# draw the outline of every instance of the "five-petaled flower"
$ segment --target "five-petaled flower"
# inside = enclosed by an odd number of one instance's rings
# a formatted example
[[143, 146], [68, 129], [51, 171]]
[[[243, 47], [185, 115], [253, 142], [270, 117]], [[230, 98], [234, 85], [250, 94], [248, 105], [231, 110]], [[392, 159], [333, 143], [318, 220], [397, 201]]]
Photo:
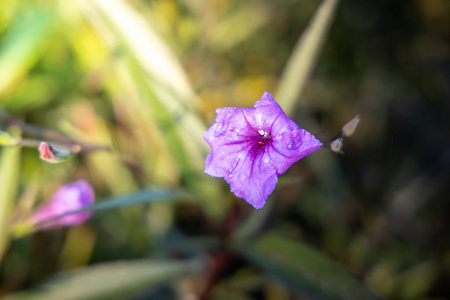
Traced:
[[292, 164], [309, 154], [319, 149], [322, 143], [311, 134], [299, 127], [296, 123], [289, 119], [278, 104], [269, 93], [265, 92], [261, 98], [255, 103], [254, 108], [240, 108], [228, 107], [216, 109], [217, 116], [214, 124], [204, 133], [203, 137], [212, 149], [205, 162], [205, 173], [215, 177], [223, 177], [229, 184], [233, 193], [258, 209], [263, 207], [267, 198], [273, 191], [280, 175], [286, 172]]
[[[94, 203], [95, 197], [94, 190], [88, 182], [84, 180], [79, 180], [65, 185], [58, 189], [53, 195], [50, 201], [37, 208], [31, 215], [29, 220], [36, 229], [48, 229], [56, 227], [64, 226], [68, 227], [78, 225], [84, 222], [92, 216], [92, 212], [82, 212], [61, 216], [70, 212], [79, 210], [93, 203]], [[55, 217], [63, 216], [59, 218]]]

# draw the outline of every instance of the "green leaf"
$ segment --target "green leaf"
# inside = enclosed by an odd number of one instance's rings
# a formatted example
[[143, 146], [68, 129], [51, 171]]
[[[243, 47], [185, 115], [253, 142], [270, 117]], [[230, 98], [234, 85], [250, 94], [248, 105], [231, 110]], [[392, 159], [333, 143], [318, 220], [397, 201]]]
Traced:
[[20, 147], [2, 147], [0, 153], [0, 261], [1, 261], [9, 241], [8, 220], [9, 212], [16, 197], [20, 165], [20, 155], [21, 151]]
[[[216, 25], [210, 28], [209, 33], [205, 38], [210, 45], [211, 48], [218, 52], [225, 53], [240, 43], [246, 40], [254, 34], [270, 21], [267, 10], [262, 6], [251, 5], [247, 2], [242, 2], [242, 5], [223, 19]], [[241, 25], [245, 23], [245, 27]]]
[[8, 33], [3, 39], [0, 45], [0, 96], [14, 82], [26, 73], [29, 68], [35, 63], [43, 50], [42, 46], [48, 37], [53, 19], [53, 12], [42, 7], [36, 6], [29, 10], [25, 14], [14, 20]]
[[296, 102], [303, 91], [306, 85], [310, 75], [317, 62], [319, 55], [324, 43], [335, 13], [339, 0], [324, 0], [318, 9], [307, 27], [302, 34], [297, 43], [284, 69], [283, 73], [276, 95], [276, 99], [287, 114], [291, 113]]
[[186, 200], [193, 200], [193, 195], [187, 192], [183, 191], [170, 190], [158, 189], [147, 189], [132, 194], [124, 195], [100, 201], [85, 208], [81, 211], [97, 211], [113, 209], [125, 206], [158, 202], [167, 201], [174, 201], [183, 199]]
[[167, 190], [159, 189], [147, 189], [149, 190], [144, 190], [131, 194], [124, 195], [100, 201], [93, 204], [85, 207], [81, 209], [69, 212], [50, 219], [46, 220], [46, 222], [61, 218], [65, 216], [82, 212], [89, 211], [98, 211], [114, 209], [126, 206], [166, 201], [174, 201], [183, 199], [186, 200], [193, 200], [193, 195], [184, 191]]
[[148, 260], [134, 260], [101, 264], [62, 273], [54, 277], [48, 281], [33, 288], [31, 290], [11, 295], [2, 299], [7, 300], [18, 300], [22, 299], [33, 300], [45, 299], [46, 300], [58, 300], [63, 299], [67, 300], [90, 299], [124, 299], [131, 295], [144, 291], [148, 291], [187, 273], [198, 272], [202, 267], [201, 261], [179, 262], [175, 261], [159, 262]]
[[264, 269], [291, 284], [313, 295], [320, 295], [321, 299], [344, 299], [348, 300], [377, 299], [382, 299], [373, 293], [365, 284], [353, 276], [340, 265], [316, 250], [301, 242], [286, 238], [274, 233], [270, 233], [264, 235], [256, 240], [253, 244], [244, 251], [246, 257]]

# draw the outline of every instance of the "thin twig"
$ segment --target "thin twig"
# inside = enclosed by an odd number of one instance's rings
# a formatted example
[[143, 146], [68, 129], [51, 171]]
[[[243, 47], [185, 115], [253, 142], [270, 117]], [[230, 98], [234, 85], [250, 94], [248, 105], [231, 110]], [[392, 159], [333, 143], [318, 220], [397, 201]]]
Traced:
[[51, 145], [68, 149], [74, 154], [82, 152], [85, 153], [100, 151], [107, 151], [111, 150], [110, 147], [104, 146], [83, 144], [59, 131], [43, 128], [38, 126], [26, 123], [17, 119], [10, 115], [4, 110], [0, 108], [0, 119], [2, 122], [2, 127], [14, 126], [19, 127], [24, 134], [35, 136], [44, 139], [15, 138], [16, 144], [12, 146], [37, 147], [41, 142], [45, 142]]

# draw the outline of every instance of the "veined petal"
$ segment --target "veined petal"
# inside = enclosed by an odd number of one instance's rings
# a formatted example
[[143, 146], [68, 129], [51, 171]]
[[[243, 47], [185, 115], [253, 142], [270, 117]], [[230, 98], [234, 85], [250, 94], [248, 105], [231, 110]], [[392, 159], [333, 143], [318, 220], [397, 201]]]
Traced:
[[277, 170], [277, 174], [280, 175], [286, 172], [290, 167], [293, 164], [307, 155], [319, 149], [322, 143], [315, 138], [312, 134], [301, 128], [286, 116], [283, 118], [278, 118], [272, 127], [272, 133], [274, 137], [270, 149], [269, 147], [268, 155]]
[[246, 201], [257, 209], [262, 208], [264, 205], [268, 196], [272, 193], [278, 180], [276, 170], [264, 151], [268, 151], [264, 148], [259, 150], [251, 150], [237, 162], [236, 166], [230, 174], [225, 179], [230, 185], [231, 191], [237, 196], [246, 200]]
[[282, 109], [269, 93], [265, 92], [260, 100], [257, 101], [253, 109], [245, 109], [245, 116], [248, 123], [251, 128], [258, 130], [262, 130], [266, 131], [270, 133], [272, 126], [277, 119], [281, 117], [285, 117], [287, 118]]

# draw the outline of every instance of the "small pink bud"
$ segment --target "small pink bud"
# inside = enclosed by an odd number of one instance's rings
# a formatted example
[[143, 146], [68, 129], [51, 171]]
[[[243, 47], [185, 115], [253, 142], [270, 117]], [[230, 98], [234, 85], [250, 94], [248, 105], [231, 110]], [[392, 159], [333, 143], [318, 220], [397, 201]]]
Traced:
[[83, 212], [67, 215], [60, 218], [55, 218], [67, 213], [81, 209], [94, 203], [95, 199], [95, 194], [93, 189], [87, 181], [83, 180], [79, 180], [65, 185], [58, 189], [53, 195], [50, 201], [37, 208], [30, 216], [30, 221], [36, 229], [48, 229], [63, 226], [69, 227], [81, 224], [91, 217], [94, 213], [90, 212]]
[[51, 163], [58, 163], [63, 161], [70, 157], [72, 154], [71, 150], [64, 149], [57, 147], [53, 146], [50, 144], [45, 142], [41, 142], [38, 147], [38, 150], [40, 158], [45, 161]]

